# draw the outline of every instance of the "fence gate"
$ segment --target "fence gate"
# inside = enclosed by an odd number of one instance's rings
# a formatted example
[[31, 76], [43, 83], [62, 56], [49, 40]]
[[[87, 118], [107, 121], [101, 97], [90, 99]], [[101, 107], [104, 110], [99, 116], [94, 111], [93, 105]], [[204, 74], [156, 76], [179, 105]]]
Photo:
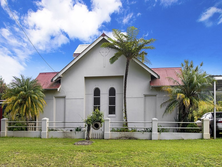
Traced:
[[103, 127], [99, 128], [101, 129], [95, 130], [92, 128], [91, 131], [91, 139], [104, 139], [104, 134]]

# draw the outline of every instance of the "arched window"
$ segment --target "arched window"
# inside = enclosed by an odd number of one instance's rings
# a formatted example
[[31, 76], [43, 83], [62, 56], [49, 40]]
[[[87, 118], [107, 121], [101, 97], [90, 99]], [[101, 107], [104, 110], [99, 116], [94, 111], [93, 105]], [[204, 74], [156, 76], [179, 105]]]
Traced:
[[109, 115], [115, 115], [116, 105], [116, 92], [114, 88], [112, 86], [109, 90]]
[[95, 88], [94, 91], [94, 112], [96, 108], [97, 110], [97, 107], [100, 111], [100, 89], [99, 88]]

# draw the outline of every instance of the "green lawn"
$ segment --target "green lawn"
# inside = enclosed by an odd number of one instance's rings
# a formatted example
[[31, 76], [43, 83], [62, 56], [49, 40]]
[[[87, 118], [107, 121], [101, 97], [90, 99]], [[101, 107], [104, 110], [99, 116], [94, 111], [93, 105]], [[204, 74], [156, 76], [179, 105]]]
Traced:
[[74, 139], [60, 139], [20, 138], [2, 138], [0, 140], [0, 166], [222, 166], [222, 139], [212, 140], [214, 139], [206, 140], [166, 140], [162, 141], [140, 140], [94, 140], [93, 144], [88, 146], [74, 145], [75, 142], [80, 140]]

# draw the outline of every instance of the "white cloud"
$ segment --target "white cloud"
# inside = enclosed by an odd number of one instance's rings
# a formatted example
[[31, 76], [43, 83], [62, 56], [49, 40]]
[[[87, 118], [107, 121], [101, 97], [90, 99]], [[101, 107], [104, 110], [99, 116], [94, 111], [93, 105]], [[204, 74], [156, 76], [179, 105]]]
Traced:
[[[166, 7], [170, 6], [174, 3], [177, 3], [179, 1], [177, 0], [160, 0], [160, 4]], [[155, 1], [156, 3], [156, 0]]]
[[7, 50], [9, 49], [4, 48], [0, 48], [0, 74], [4, 80], [7, 84], [11, 82], [12, 78], [12, 76], [19, 76], [24, 69], [24, 66], [20, 64], [16, 57], [10, 55], [10, 51]]
[[12, 76], [19, 76], [24, 70], [26, 66], [26, 61], [30, 60], [29, 59], [29, 55], [31, 55], [33, 51], [27, 43], [28, 42], [23, 39], [24, 38], [23, 34], [21, 32], [17, 32], [17, 36], [13, 35], [17, 30], [18, 29], [12, 27], [8, 27], [6, 28], [1, 28], [0, 31], [0, 61], [0, 75], [2, 76], [6, 83], [8, 83], [12, 80]]
[[130, 5], [136, 4], [137, 2], [138, 1], [127, 0], [127, 4]]
[[129, 13], [128, 15], [123, 18], [123, 24], [127, 24], [132, 17], [133, 15], [133, 13]]
[[[100, 29], [105, 22], [110, 22], [112, 13], [118, 12], [122, 5], [121, 0], [91, 0], [91, 7], [89, 7], [81, 0], [43, 0], [35, 2], [37, 9], [36, 11], [30, 10], [24, 15], [12, 10], [12, 15], [4, 0], [0, 0], [0, 5], [8, 14], [10, 18], [14, 21], [14, 17], [23, 27], [28, 36], [37, 49], [43, 52], [47, 51], [49, 52], [65, 44], [69, 43], [70, 40], [78, 39], [84, 42], [91, 42], [97, 36], [101, 34]], [[24, 34], [16, 24], [7, 23], [4, 27], [0, 27], [0, 74], [6, 82], [10, 82], [13, 76], [18, 76], [21, 72], [25, 70], [26, 64], [34, 52], [33, 48]]]
[[137, 13], [137, 17], [142, 15], [141, 14], [141, 13]]
[[101, 33], [99, 29], [104, 22], [108, 22], [111, 20], [110, 15], [115, 12], [118, 12], [122, 4], [121, 4], [120, 0], [108, 0], [104, 1], [96, 0], [92, 0], [92, 10], [89, 10], [85, 4], [78, 2], [78, 1], [74, 4], [72, 0], [66, 0], [62, 1], [56, 0], [43, 0], [37, 4], [39, 9], [35, 12], [29, 11], [28, 15], [23, 19], [26, 24], [27, 30], [31, 39], [33, 43], [40, 47], [40, 49], [44, 50], [58, 47], [69, 42], [69, 39], [75, 39], [77, 38], [83, 41], [90, 42], [97, 36]]
[[218, 24], [222, 23], [222, 9], [215, 7], [211, 7], [207, 9], [201, 16], [198, 20], [200, 22], [204, 22], [207, 27], [212, 26], [214, 21], [210, 20], [214, 14], [219, 14], [219, 17], [217, 21], [216, 20], [217, 24]]
[[17, 11], [9, 10], [7, 3], [8, 3], [7, 0], [0, 0], [0, 3], [2, 7], [6, 12], [7, 10], [7, 12], [9, 15], [11, 19], [15, 19], [14, 18], [18, 20], [19, 18], [19, 13], [15, 12]]
[[114, 39], [114, 37], [112, 31], [106, 32], [108, 31], [104, 31], [105, 34], [109, 37], [113, 39]]
[[145, 0], [145, 2], [147, 2], [151, 5], [149, 6], [155, 7], [158, 3], [163, 6], [166, 7], [168, 7], [174, 4], [178, 4], [182, 3], [178, 1], [180, 0]]

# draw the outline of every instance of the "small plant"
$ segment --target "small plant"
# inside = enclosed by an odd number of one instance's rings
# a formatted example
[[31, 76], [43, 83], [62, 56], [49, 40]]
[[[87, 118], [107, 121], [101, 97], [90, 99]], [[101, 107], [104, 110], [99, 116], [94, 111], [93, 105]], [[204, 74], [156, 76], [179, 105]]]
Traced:
[[77, 131], [81, 131], [83, 129], [80, 127], [76, 127], [75, 129], [76, 133]]
[[160, 133], [165, 132], [169, 132], [169, 129], [163, 128], [162, 127], [164, 126], [158, 125], [158, 132]]
[[136, 128], [132, 128], [131, 127], [130, 132], [137, 132], [137, 129]]
[[135, 128], [127, 129], [129, 128], [113, 128], [112, 127], [111, 132], [137, 132], [139, 131]]
[[49, 128], [48, 131], [59, 131], [57, 129]]
[[152, 132], [152, 128], [144, 128], [145, 129], [141, 131], [143, 132]]
[[127, 128], [112, 128], [111, 132], [133, 132]]

